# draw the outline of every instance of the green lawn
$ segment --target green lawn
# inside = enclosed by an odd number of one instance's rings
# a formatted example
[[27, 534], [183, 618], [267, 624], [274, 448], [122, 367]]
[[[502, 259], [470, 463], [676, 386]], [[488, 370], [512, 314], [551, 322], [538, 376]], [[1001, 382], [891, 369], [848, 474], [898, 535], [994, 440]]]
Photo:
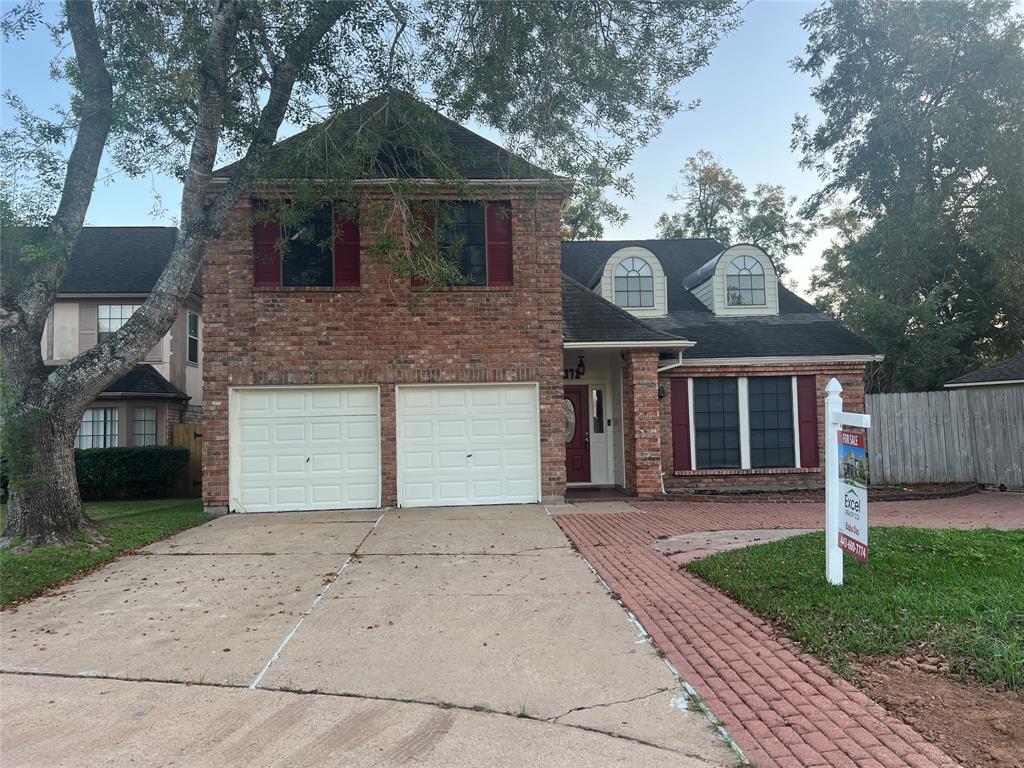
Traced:
[[0, 606], [34, 594], [51, 585], [61, 582], [77, 573], [113, 559], [125, 551], [136, 548], [209, 520], [211, 516], [203, 512], [200, 499], [163, 499], [159, 500], [85, 503], [87, 515], [97, 522], [106, 542], [102, 547], [94, 549], [84, 542], [70, 547], [44, 547], [19, 555], [6, 550], [0, 552]]
[[1024, 687], [1024, 532], [928, 530], [905, 528], [871, 528], [870, 533], [870, 558], [867, 565], [845, 556], [845, 587], [831, 587], [824, 579], [824, 532], [817, 532], [775, 542], [724, 552], [687, 564], [686, 568], [783, 628], [795, 640], [844, 675], [851, 676], [850, 654], [878, 655], [903, 653], [924, 643], [948, 659], [952, 671], [988, 682], [1001, 681], [1014, 690]]

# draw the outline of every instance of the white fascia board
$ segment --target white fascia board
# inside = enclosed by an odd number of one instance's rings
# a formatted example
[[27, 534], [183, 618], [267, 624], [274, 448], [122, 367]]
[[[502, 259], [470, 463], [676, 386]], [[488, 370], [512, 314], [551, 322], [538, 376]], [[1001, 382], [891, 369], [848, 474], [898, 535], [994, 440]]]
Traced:
[[611, 342], [563, 342], [563, 349], [570, 349], [605, 348], [612, 349], [637, 348], [662, 348], [669, 349], [688, 348], [694, 346], [697, 342], [682, 340], [666, 340], [664, 341], [633, 341]]
[[790, 356], [756, 357], [706, 358], [684, 358], [679, 365], [686, 367], [715, 366], [799, 364], [805, 363], [879, 362], [884, 359], [884, 355], [852, 355], [848, 356], [838, 355], [824, 355], [820, 356]]
[[980, 382], [970, 382], [951, 384], [944, 384], [944, 388], [965, 388], [970, 387], [995, 386], [1024, 385], [1024, 379], [1019, 379], [1015, 380], [1003, 380]]

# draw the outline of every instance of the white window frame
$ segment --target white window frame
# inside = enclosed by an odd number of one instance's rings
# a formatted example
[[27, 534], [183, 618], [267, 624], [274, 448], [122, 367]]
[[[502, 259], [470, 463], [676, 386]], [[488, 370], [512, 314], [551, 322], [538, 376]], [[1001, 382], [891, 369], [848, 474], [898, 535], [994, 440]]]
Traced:
[[[114, 448], [119, 447], [119, 409], [115, 407], [92, 407], [87, 409], [83, 415], [81, 424], [75, 438], [75, 448], [81, 449], [100, 448]], [[87, 422], [91, 425], [101, 424], [101, 432], [98, 434], [91, 429], [89, 435], [83, 434], [83, 428]], [[83, 440], [87, 437], [90, 445], [83, 445]], [[99, 418], [91, 418], [95, 413], [100, 413]], [[96, 445], [97, 436], [102, 444]]]
[[[156, 406], [136, 406], [132, 408], [132, 445], [135, 447], [154, 446], [159, 444], [159, 411]], [[138, 429], [140, 412], [152, 411], [153, 415], [152, 420], [148, 419], [143, 420], [145, 424], [152, 423], [153, 427], [152, 434], [152, 442], [139, 442], [139, 433]], [[143, 437], [148, 437], [150, 433], [146, 432]]]
[[[749, 377], [726, 377], [721, 378], [737, 378], [737, 387], [740, 453], [740, 470], [751, 470], [749, 411]], [[687, 388], [689, 417], [690, 465], [693, 471], [729, 471], [715, 468], [701, 468], [697, 467], [695, 412], [695, 388], [693, 383], [696, 377], [687, 377]], [[794, 454], [794, 466], [781, 467], [777, 469], [797, 469], [802, 467], [799, 442], [800, 442], [799, 413], [797, 391], [797, 377], [792, 375], [791, 382]], [[773, 468], [757, 468], [761, 469], [775, 469]]]
[[[186, 363], [193, 365], [198, 365], [200, 356], [200, 318], [199, 313], [189, 310], [186, 317]], [[196, 355], [193, 361], [190, 352], [190, 341], [195, 338], [196, 346]], [[191, 332], [191, 319], [195, 317], [196, 331], [194, 336]]]
[[[97, 306], [97, 343], [103, 340], [102, 334], [112, 334], [119, 330], [124, 324], [141, 306], [141, 304], [102, 304]], [[105, 321], [108, 325], [108, 330], [102, 330], [100, 326]], [[111, 326], [112, 322], [117, 322], [116, 328]], [[123, 313], [126, 309], [130, 310], [127, 314]], [[116, 314], [112, 311], [116, 309]]]

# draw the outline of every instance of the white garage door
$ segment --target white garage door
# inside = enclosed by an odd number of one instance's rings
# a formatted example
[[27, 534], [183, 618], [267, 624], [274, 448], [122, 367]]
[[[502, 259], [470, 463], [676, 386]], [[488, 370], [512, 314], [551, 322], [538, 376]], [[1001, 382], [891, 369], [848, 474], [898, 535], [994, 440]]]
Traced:
[[538, 502], [540, 493], [539, 416], [536, 385], [515, 385], [439, 386], [407, 386], [398, 388], [397, 427], [398, 498], [400, 505], [406, 507]]
[[380, 443], [379, 394], [376, 387], [282, 387], [234, 390], [231, 406], [231, 508], [240, 512], [259, 512], [378, 507], [380, 503]]

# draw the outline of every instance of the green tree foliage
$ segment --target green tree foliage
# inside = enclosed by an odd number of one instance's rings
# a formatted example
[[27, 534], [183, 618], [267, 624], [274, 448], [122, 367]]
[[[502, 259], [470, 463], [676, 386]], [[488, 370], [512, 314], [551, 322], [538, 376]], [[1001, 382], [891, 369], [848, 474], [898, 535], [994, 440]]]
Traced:
[[726, 244], [746, 242], [759, 246], [772, 256], [781, 275], [786, 273], [786, 257], [800, 252], [812, 232], [812, 226], [796, 213], [796, 198], [786, 195], [783, 186], [761, 183], [756, 185], [752, 195], [748, 196], [746, 188], [731, 170], [722, 166], [709, 150], [702, 150], [688, 159], [681, 171], [681, 184], [669, 195], [670, 200], [681, 204], [681, 210], [662, 214], [656, 222], [659, 238], [710, 238]]
[[806, 55], [793, 63], [797, 70], [819, 78], [812, 92], [824, 117], [813, 129], [805, 116], [796, 119], [793, 147], [803, 152], [803, 165], [818, 171], [825, 185], [808, 203], [806, 213], [824, 212], [838, 234], [813, 282], [821, 305], [872, 342], [887, 356], [871, 385], [882, 391], [933, 389], [959, 374], [1024, 347], [1024, 20], [1003, 0], [942, 2], [867, 0], [855, 3], [832, 1], [804, 17], [809, 36]]
[[[20, 458], [10, 465], [11, 501], [7, 509], [5, 537], [21, 537], [31, 546], [69, 541], [72, 532], [86, 525], [72, 468], [71, 441], [86, 406], [103, 388], [133, 367], [170, 327], [201, 266], [205, 246], [229, 222], [228, 213], [261, 179], [288, 178], [271, 172], [316, 167], [315, 183], [287, 191], [297, 215], [326, 200], [347, 200], [361, 178], [393, 180], [394, 203], [380, 215], [400, 218], [421, 245], [423, 225], [409, 205], [423, 178], [459, 184], [451, 159], [457, 151], [434, 113], [408, 104], [412, 93], [458, 122], [474, 121], [498, 131], [509, 148], [548, 174], [577, 178], [581, 189], [629, 189], [626, 165], [682, 106], [673, 93], [678, 83], [706, 64], [718, 39], [737, 24], [739, 5], [732, 0], [604, 0], [597, 2], [513, 0], [281, 0], [251, 1], [67, 0], [58, 7], [28, 0], [5, 6], [0, 28], [7, 44], [42, 23], [52, 32], [56, 54], [50, 72], [70, 85], [70, 102], [39, 116], [14, 94], [6, 94], [14, 119], [0, 134], [0, 225], [4, 226], [3, 282], [0, 286], [0, 356], [5, 453]], [[104, 160], [129, 177], [159, 170], [182, 180], [179, 234], [167, 266], [141, 308], [115, 334], [51, 372], [43, 368], [39, 344]], [[444, 277], [435, 248], [413, 247], [381, 237], [375, 247], [399, 273]], [[289, 142], [288, 169], [272, 169], [268, 162], [279, 129], [285, 124], [316, 127]], [[372, 100], [374, 110], [352, 130], [341, 117], [349, 108]], [[42, 239], [7, 235], [35, 224]], [[213, 168], [232, 161], [230, 170], [213, 182]]]

